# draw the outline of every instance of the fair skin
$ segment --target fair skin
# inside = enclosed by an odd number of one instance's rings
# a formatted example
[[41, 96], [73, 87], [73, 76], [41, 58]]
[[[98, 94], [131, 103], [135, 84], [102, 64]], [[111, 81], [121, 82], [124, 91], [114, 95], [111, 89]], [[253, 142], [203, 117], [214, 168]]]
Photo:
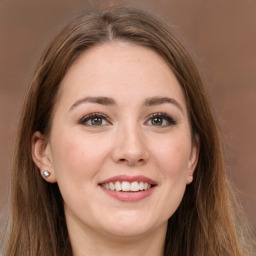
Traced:
[[158, 54], [147, 48], [122, 42], [113, 42], [92, 48], [82, 53], [68, 71], [61, 84], [61, 90], [55, 106], [50, 137], [47, 138], [37, 131], [33, 138], [33, 158], [42, 173], [46, 170], [51, 174], [45, 181], [58, 183], [64, 202], [67, 225], [73, 250], [75, 256], [122, 255], [135, 255], [159, 256], [163, 254], [163, 248], [168, 220], [176, 210], [182, 199], [187, 184], [191, 184], [198, 157], [198, 142], [193, 142], [185, 100], [179, 83], [170, 68]]

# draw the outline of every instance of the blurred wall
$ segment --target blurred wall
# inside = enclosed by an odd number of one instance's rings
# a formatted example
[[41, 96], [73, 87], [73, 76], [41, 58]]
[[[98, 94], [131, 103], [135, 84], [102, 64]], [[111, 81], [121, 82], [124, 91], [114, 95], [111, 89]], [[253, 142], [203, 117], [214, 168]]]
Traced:
[[256, 228], [256, 132], [256, 45], [256, 1], [252, 0], [217, 0], [213, 1], [201, 0], [191, 0], [125, 1], [46, 0], [0, 0], [0, 210], [0, 224], [4, 225], [4, 216], [10, 171], [10, 161], [20, 108], [25, 91], [33, 72], [35, 66], [43, 50], [51, 39], [61, 27], [76, 14], [89, 7], [98, 7], [112, 2], [119, 3], [126, 3], [140, 7], [161, 17], [167, 21], [179, 35], [195, 57], [207, 84], [214, 107], [221, 124], [225, 141], [226, 157], [230, 173], [237, 192], [251, 224]]

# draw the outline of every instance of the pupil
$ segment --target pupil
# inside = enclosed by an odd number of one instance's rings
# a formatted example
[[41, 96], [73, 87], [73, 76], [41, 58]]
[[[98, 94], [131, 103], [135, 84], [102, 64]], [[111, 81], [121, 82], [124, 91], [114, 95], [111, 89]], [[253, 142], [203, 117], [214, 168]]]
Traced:
[[157, 126], [162, 125], [163, 121], [161, 117], [155, 117], [154, 119], [153, 117], [152, 124], [155, 125], [159, 125]]
[[91, 122], [93, 126], [94, 125], [101, 125], [102, 123], [102, 118], [96, 117], [94, 118], [93, 118]]

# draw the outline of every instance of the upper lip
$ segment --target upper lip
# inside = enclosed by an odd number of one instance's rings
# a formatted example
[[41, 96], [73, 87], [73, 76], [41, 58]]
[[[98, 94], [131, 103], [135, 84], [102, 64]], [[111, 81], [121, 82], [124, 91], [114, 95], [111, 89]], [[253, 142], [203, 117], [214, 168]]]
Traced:
[[114, 176], [112, 177], [99, 182], [99, 185], [107, 183], [120, 181], [121, 183], [122, 181], [133, 182], [137, 181], [140, 182], [146, 182], [152, 185], [157, 185], [156, 181], [153, 180], [145, 176], [141, 175], [132, 176], [126, 175], [117, 175], [119, 176]]

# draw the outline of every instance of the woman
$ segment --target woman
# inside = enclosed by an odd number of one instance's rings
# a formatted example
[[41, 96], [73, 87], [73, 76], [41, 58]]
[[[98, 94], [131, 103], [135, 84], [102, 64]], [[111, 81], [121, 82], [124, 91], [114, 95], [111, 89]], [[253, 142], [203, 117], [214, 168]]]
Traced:
[[190, 56], [170, 31], [161, 23], [144, 12], [130, 8], [114, 7], [101, 12], [97, 11], [84, 14], [71, 22], [51, 44], [41, 59], [27, 95], [22, 114], [15, 155], [12, 178], [12, 215], [4, 255], [50, 256], [65, 255], [180, 255], [249, 255], [244, 233], [240, 227], [236, 204], [225, 170], [219, 137], [202, 80]]

